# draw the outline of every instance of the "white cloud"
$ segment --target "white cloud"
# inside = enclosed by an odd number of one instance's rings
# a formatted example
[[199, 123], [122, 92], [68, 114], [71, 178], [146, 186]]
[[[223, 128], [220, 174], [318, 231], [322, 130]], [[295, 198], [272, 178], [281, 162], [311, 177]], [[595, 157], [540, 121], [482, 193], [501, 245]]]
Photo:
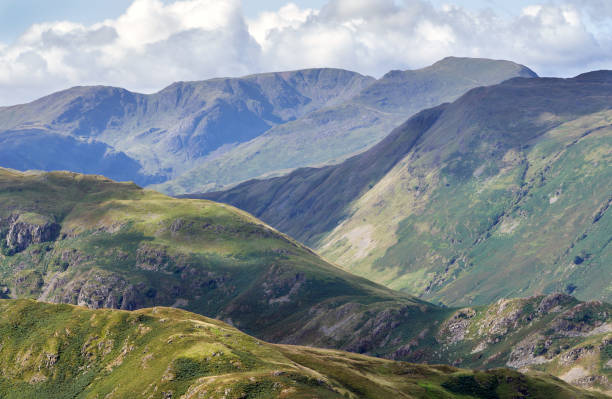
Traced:
[[306, 22], [309, 18], [318, 14], [318, 10], [308, 9], [301, 9], [293, 3], [289, 3], [278, 10], [278, 12], [264, 12], [259, 15], [257, 19], [248, 22], [249, 32], [260, 45], [265, 48], [270, 44], [269, 36], [278, 30], [288, 29], [286, 28], [296, 29]]
[[[278, 69], [327, 65], [356, 70], [375, 75], [379, 75], [393, 68], [413, 68], [427, 65], [449, 55], [510, 59], [527, 65], [546, 75], [570, 75], [586, 71], [591, 67], [605, 65], [612, 67], [612, 47], [606, 35], [599, 35], [586, 24], [587, 12], [597, 0], [574, 0], [570, 3], [559, 3], [534, 4], [527, 7], [516, 17], [500, 16], [491, 11], [473, 12], [460, 7], [447, 4], [438, 8], [423, 0], [405, 0], [401, 2], [390, 0], [332, 0], [317, 14], [312, 14], [299, 25], [268, 27], [269, 32], [263, 51], [264, 64]], [[266, 19], [275, 20], [268, 12]], [[582, 7], [575, 2], [585, 2]]]
[[69, 86], [88, 84], [106, 84], [127, 87], [132, 90], [153, 91], [176, 80], [194, 80], [218, 76], [247, 74], [259, 65], [260, 47], [249, 34], [239, 0], [186, 0], [165, 4], [159, 0], [135, 0], [122, 16], [114, 20], [108, 20], [89, 26], [63, 21], [32, 25], [13, 45], [0, 45], [0, 104], [13, 104], [34, 98]]
[[240, 0], [181, 0], [168, 3], [160, 0], [135, 0], [121, 17], [87, 26], [66, 21], [33, 25], [13, 44], [0, 44], [0, 104], [12, 104], [33, 99], [52, 91], [78, 84], [111, 84], [139, 91], [154, 91], [173, 81], [203, 79], [219, 76], [233, 76], [265, 71], [325, 66], [344, 68], [378, 76], [392, 69], [422, 67], [449, 55], [512, 59], [547, 75], [570, 75], [596, 68], [612, 68], [612, 42], [609, 38], [612, 15], [612, 2], [605, 0], [560, 0], [555, 3], [536, 0], [515, 18], [489, 11], [476, 12], [449, 4], [436, 8], [428, 0], [330, 0], [321, 10], [303, 9], [290, 2], [275, 12], [266, 12], [251, 20], [245, 21]]

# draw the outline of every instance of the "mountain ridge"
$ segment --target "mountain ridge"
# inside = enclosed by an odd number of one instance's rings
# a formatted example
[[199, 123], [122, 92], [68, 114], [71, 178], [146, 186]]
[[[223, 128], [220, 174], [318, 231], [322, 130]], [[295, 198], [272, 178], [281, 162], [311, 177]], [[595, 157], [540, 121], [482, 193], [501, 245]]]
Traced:
[[[52, 170], [64, 169], [82, 173], [103, 174], [116, 180], [132, 180], [165, 192], [190, 192], [211, 184], [218, 187], [265, 174], [281, 174], [291, 168], [337, 161], [365, 149], [380, 139], [383, 133], [413, 113], [427, 106], [450, 99], [475, 86], [494, 83], [516, 76], [535, 76], [528, 68], [510, 62], [476, 59], [445, 59], [428, 68], [400, 73], [404, 77], [391, 85], [393, 96], [380, 94], [358, 97], [361, 92], [378, 81], [371, 77], [340, 69], [324, 68], [257, 74], [236, 78], [218, 78], [202, 81], [176, 82], [155, 93], [144, 94], [109, 86], [78, 86], [49, 95], [30, 103], [0, 108], [0, 137], [4, 141], [0, 153], [0, 166], [23, 170], [31, 169]], [[70, 149], [58, 160], [54, 150], [59, 145]], [[80, 160], [83, 156], [93, 159], [92, 167], [86, 168]], [[99, 151], [106, 146], [107, 152], [120, 154], [122, 161]], [[391, 114], [378, 100], [383, 100], [395, 107]], [[39, 149], [34, 158], [27, 150], [34, 146]]]
[[404, 122], [408, 117], [424, 109], [455, 99], [474, 87], [495, 84], [516, 76], [537, 77], [535, 73], [526, 67], [509, 61], [472, 58], [447, 57], [428, 67], [415, 70], [397, 71], [387, 74], [366, 87], [359, 93], [341, 104], [321, 108], [295, 121], [274, 127], [257, 137], [239, 145], [218, 157], [206, 160], [200, 165], [169, 182], [151, 187], [170, 194], [182, 194], [199, 187], [208, 191], [266, 174], [282, 174], [293, 168], [326, 163], [336, 163], [355, 153], [363, 152], [383, 138], [388, 131]]
[[49, 95], [28, 104], [0, 109], [0, 130], [37, 127], [42, 130], [72, 136], [93, 138], [126, 153], [140, 164], [147, 175], [166, 175], [174, 173], [219, 147], [254, 137], [276, 124], [288, 121], [338, 98], [349, 96], [374, 79], [353, 72], [337, 69], [310, 69], [291, 72], [252, 75], [242, 78], [218, 78], [205, 81], [177, 82], [155, 93], [147, 95], [107, 86], [77, 87]]
[[[473, 89], [454, 102], [417, 115], [371, 149], [338, 165], [311, 169], [300, 169], [286, 176], [244, 183], [226, 191], [190, 196], [235, 204], [319, 251], [327, 258], [351, 271], [392, 287], [450, 304], [484, 304], [500, 298], [567, 290], [584, 299], [608, 299], [612, 293], [609, 280], [592, 278], [600, 273], [606, 275], [610, 255], [606, 230], [609, 220], [605, 211], [609, 196], [604, 189], [609, 170], [609, 111], [612, 106], [609, 70], [568, 79], [542, 78], [529, 79], [515, 78], [498, 85]], [[516, 284], [509, 286], [494, 275], [497, 270], [509, 271], [499, 262], [507, 257], [510, 267], [522, 268], [515, 276]], [[439, 116], [419, 132], [417, 121], [428, 112]], [[533, 264], [555, 277], [529, 278]], [[420, 137], [413, 146], [403, 147], [399, 140], [416, 136]], [[568, 242], [568, 248], [556, 248], [552, 235], [560, 242]], [[523, 252], [512, 251], [510, 245], [524, 246]], [[589, 223], [599, 211], [601, 223]], [[392, 158], [384, 154], [400, 151], [402, 155]], [[577, 267], [586, 256], [589, 267]], [[502, 250], [498, 256], [484, 255]], [[575, 220], [577, 214], [583, 215], [581, 220]]]

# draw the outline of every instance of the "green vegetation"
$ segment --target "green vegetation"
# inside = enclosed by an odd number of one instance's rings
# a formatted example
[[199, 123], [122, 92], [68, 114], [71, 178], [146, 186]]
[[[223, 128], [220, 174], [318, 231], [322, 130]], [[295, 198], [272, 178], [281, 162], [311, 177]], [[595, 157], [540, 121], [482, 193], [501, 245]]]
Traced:
[[543, 373], [522, 374], [514, 371], [500, 369], [484, 372], [474, 372], [446, 366], [429, 366], [390, 361], [337, 351], [265, 343], [242, 333], [226, 324], [181, 310], [159, 307], [131, 312], [115, 310], [90, 310], [76, 306], [46, 304], [29, 300], [0, 300], [0, 397], [14, 399], [39, 398], [186, 398], [352, 398], [513, 398], [518, 397], [541, 398], [605, 398], [602, 394], [581, 390]]
[[[96, 308], [117, 308], [128, 310], [157, 306], [179, 307], [226, 321], [261, 339], [281, 343], [333, 348], [415, 362], [446, 363], [477, 368], [532, 365], [533, 346], [520, 344], [534, 333], [543, 334], [549, 363], [564, 355], [568, 349], [593, 339], [592, 332], [610, 322], [611, 309], [605, 304], [581, 304], [572, 297], [548, 298], [537, 297], [463, 311], [439, 307], [351, 275], [331, 265], [308, 249], [245, 213], [230, 206], [207, 201], [175, 199], [125, 183], [117, 183], [101, 177], [64, 173], [22, 173], [0, 169], [0, 227], [31, 239], [18, 243], [24, 250], [0, 257], [0, 295], [4, 298], [29, 298]], [[259, 359], [236, 347], [232, 352], [212, 351], [207, 361], [186, 355], [175, 356], [172, 362], [176, 384], [186, 387], [194, 376], [218, 374], [228, 375], [260, 366]], [[243, 389], [254, 394], [270, 387], [267, 382], [253, 384], [244, 380]], [[535, 311], [549, 301], [555, 302], [558, 309], [543, 313]], [[583, 334], [569, 339], [557, 336], [561, 328]], [[47, 235], [45, 228], [56, 224], [62, 226], [58, 235]], [[589, 369], [588, 375], [604, 376], [602, 367]], [[350, 392], [359, 392], [369, 383], [362, 381]], [[83, 373], [81, 382], [87, 386], [92, 378]], [[514, 351], [525, 346], [527, 355]], [[487, 346], [473, 352], [483, 341]], [[599, 389], [607, 389], [605, 384], [595, 384]], [[466, 323], [465, 335], [458, 333]], [[313, 382], [298, 380], [310, 386]]]
[[[307, 248], [281, 234], [245, 213], [229, 206], [200, 200], [178, 200], [126, 183], [119, 183], [100, 177], [59, 172], [26, 174], [0, 168], [0, 226], [28, 239], [18, 242], [24, 250], [0, 256], [0, 281], [3, 297], [40, 299], [48, 302], [76, 304], [93, 308], [117, 308], [129, 310], [154, 306], [173, 306], [225, 320], [260, 338], [276, 342], [295, 343], [346, 349], [385, 355], [416, 336], [433, 321], [444, 318], [448, 311], [349, 274], [326, 262]], [[36, 218], [58, 224], [62, 227], [58, 236], [45, 235], [44, 225], [32, 224]]]
[[592, 72], [572, 79], [513, 79], [496, 86], [474, 89], [455, 102], [419, 113], [373, 148], [338, 165], [315, 169], [301, 169], [283, 177], [245, 183], [223, 192], [205, 194], [198, 197], [232, 204], [251, 213], [280, 230], [313, 247], [327, 259], [356, 274], [427, 300], [452, 306], [489, 304], [497, 299], [565, 291], [585, 300], [612, 300], [611, 201], [609, 183], [612, 179], [612, 95], [612, 72]]

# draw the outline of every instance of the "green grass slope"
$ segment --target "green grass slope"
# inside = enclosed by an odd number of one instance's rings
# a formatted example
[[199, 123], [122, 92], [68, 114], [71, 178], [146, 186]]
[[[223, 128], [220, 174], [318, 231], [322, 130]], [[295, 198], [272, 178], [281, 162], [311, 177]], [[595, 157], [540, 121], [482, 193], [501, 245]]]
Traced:
[[202, 164], [170, 181], [151, 187], [174, 195], [188, 193], [209, 191], [264, 175], [283, 174], [293, 168], [316, 165], [329, 162], [337, 162], [365, 149], [378, 142], [392, 129], [417, 112], [455, 99], [474, 87], [496, 84], [513, 77], [537, 77], [534, 72], [523, 66], [507, 61], [449, 57], [423, 69], [402, 71], [392, 71], [343, 102], [320, 108], [293, 121], [273, 127], [267, 132], [220, 155], [208, 157]]
[[[531, 311], [543, 299], [533, 298], [513, 331], [523, 331], [515, 334], [483, 333], [460, 345], [448, 345], [447, 325], [453, 325], [457, 310], [442, 308], [347, 273], [328, 263], [310, 250], [245, 213], [230, 206], [201, 200], [179, 200], [126, 183], [117, 183], [102, 177], [61, 172], [47, 173], [24, 173], [0, 168], [0, 298], [27, 298], [56, 303], [79, 305], [93, 309], [108, 308], [131, 310], [156, 306], [173, 306], [223, 320], [259, 338], [278, 343], [307, 345], [345, 350], [400, 360], [435, 363], [451, 363], [473, 367], [521, 367], [532, 364], [528, 360], [511, 363], [511, 354], [531, 332], [544, 333], [555, 326], [548, 318], [531, 327], [525, 320], [535, 321], [540, 315]], [[581, 334], [570, 340], [554, 339], [564, 345], [591, 345], [596, 336], [592, 331], [604, 331], [612, 313], [608, 305], [582, 305], [572, 298], [561, 297], [559, 309], [570, 313], [575, 306], [587, 306], [587, 316], [565, 322], [563, 331], [577, 331]], [[480, 341], [489, 343], [491, 335], [499, 341], [483, 350], [488, 356], [475, 358], [470, 354]], [[578, 373], [582, 376], [606, 377], [601, 368], [588, 367]], [[555, 375], [564, 376], [571, 362], [553, 367], [552, 359], [547, 365]], [[595, 379], [581, 385], [605, 389], [605, 383]], [[478, 308], [474, 311], [497, 315], [501, 311]], [[486, 360], [499, 351], [495, 361]]]
[[314, 247], [325, 257], [353, 272], [388, 286], [453, 306], [487, 304], [498, 299], [564, 291], [585, 300], [596, 299], [610, 301], [612, 297], [612, 217], [610, 206], [612, 107], [612, 71], [599, 71], [568, 79], [514, 79], [496, 86], [474, 89], [455, 102], [422, 112], [411, 119], [370, 150], [339, 165], [316, 169], [302, 169], [284, 177], [248, 182], [224, 192], [206, 194], [201, 197], [229, 203], [248, 211], [280, 230]]
[[466, 398], [605, 398], [603, 394], [581, 390], [543, 373], [523, 374], [505, 369], [477, 372], [445, 366], [427, 366], [396, 362], [341, 352], [301, 347], [271, 345], [248, 336], [224, 323], [181, 310], [159, 307], [131, 312], [114, 310], [90, 310], [74, 306], [45, 304], [29, 300], [8, 301], [2, 299], [0, 306], [0, 396], [7, 399], [34, 398], [208, 398]]
[[201, 200], [179, 200], [126, 183], [116, 183], [105, 178], [63, 172], [45, 173], [24, 173], [0, 168], [0, 298], [32, 298], [50, 302], [75, 304], [95, 308], [134, 309], [155, 306], [173, 306], [225, 320], [253, 335], [275, 342], [295, 343], [385, 355], [417, 335], [430, 323], [445, 317], [448, 311], [401, 293], [395, 292], [333, 266], [305, 247], [281, 234], [249, 215], [230, 206]]

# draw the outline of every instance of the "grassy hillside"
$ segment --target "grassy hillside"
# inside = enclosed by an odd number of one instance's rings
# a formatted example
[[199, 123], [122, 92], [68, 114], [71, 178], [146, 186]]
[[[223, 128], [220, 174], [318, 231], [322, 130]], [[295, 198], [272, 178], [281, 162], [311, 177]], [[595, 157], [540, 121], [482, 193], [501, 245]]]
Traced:
[[390, 287], [454, 306], [486, 304], [501, 298], [564, 291], [583, 299], [612, 300], [612, 268], [610, 196], [612, 128], [612, 71], [599, 71], [568, 79], [515, 79], [496, 86], [474, 89], [455, 102], [422, 112], [411, 119], [370, 150], [339, 165], [316, 169], [301, 169], [285, 177], [245, 183], [225, 192], [206, 194], [201, 197], [229, 203], [248, 211], [282, 231], [316, 248], [327, 258], [349, 270]]
[[178, 200], [126, 183], [117, 183], [101, 177], [64, 173], [21, 173], [0, 168], [0, 296], [7, 298], [29, 298], [101, 308], [134, 309], [153, 306], [174, 306], [225, 320], [258, 337], [277, 342], [306, 344], [377, 354], [387, 354], [419, 334], [427, 324], [444, 317], [448, 311], [349, 274], [331, 265], [308, 249], [245, 213], [230, 206], [197, 200]]
[[112, 310], [92, 310], [66, 305], [51, 305], [28, 300], [10, 301], [2, 300], [0, 304], [0, 396], [7, 399], [30, 398], [202, 398], [479, 398], [605, 398], [603, 394], [584, 391], [542, 373], [521, 374], [515, 371], [500, 369], [484, 372], [476, 372], [445, 366], [428, 366], [388, 361], [342, 352], [301, 347], [271, 345], [248, 336], [224, 323], [180, 310], [160, 307], [132, 312]]
[[[27, 298], [86, 307], [131, 310], [156, 306], [173, 306], [223, 320], [259, 338], [278, 343], [307, 345], [345, 350], [400, 360], [435, 363], [451, 363], [473, 367], [520, 367], [533, 364], [528, 356], [514, 356], [523, 359], [520, 365], [511, 362], [515, 347], [523, 348], [522, 340], [534, 333], [542, 334], [557, 345], [588, 345], [600, 337], [592, 331], [605, 331], [612, 317], [610, 305], [592, 303], [582, 304], [570, 297], [528, 299], [512, 331], [484, 330], [461, 345], [447, 345], [455, 330], [445, 328], [456, 319], [457, 309], [442, 308], [347, 273], [331, 265], [307, 248], [283, 235], [249, 215], [230, 206], [201, 200], [178, 200], [126, 183], [116, 183], [105, 178], [61, 172], [47, 173], [23, 173], [0, 168], [0, 298]], [[607, 388], [598, 378], [606, 376], [602, 368], [589, 367], [581, 374], [596, 378], [582, 385]], [[545, 318], [532, 310], [541, 307], [540, 302], [558, 304]], [[489, 342], [496, 339], [482, 351], [486, 356], [475, 357], [470, 354], [480, 342]], [[569, 340], [549, 334], [547, 330], [581, 333]], [[584, 317], [562, 319], [580, 306], [585, 307]], [[476, 308], [474, 312], [497, 315], [502, 312], [493, 308]], [[553, 373], [561, 377], [567, 370], [554, 366]], [[561, 331], [554, 323], [564, 319]], [[546, 365], [553, 367], [553, 358]]]
[[336, 163], [345, 158], [362, 151], [381, 140], [390, 130], [421, 110], [454, 100], [474, 87], [496, 84], [513, 77], [536, 77], [535, 73], [523, 66], [507, 61], [449, 57], [423, 69], [390, 72], [346, 101], [321, 108], [293, 121], [274, 127], [265, 133], [218, 156], [210, 157], [193, 169], [166, 183], [154, 186], [158, 190], [172, 194], [178, 194], [209, 191], [267, 174], [283, 174], [294, 168], [332, 162]]
[[[48, 170], [66, 169], [74, 172], [102, 174], [115, 179], [125, 179], [147, 184], [163, 181], [194, 166], [203, 158], [215, 151], [222, 152], [229, 147], [256, 137], [274, 126], [293, 120], [327, 105], [332, 105], [350, 98], [375, 80], [351, 71], [324, 68], [288, 72], [260, 74], [239, 78], [223, 78], [192, 82], [177, 82], [157, 93], [146, 95], [111, 87], [77, 87], [55, 93], [31, 103], [0, 108], [0, 138], [4, 151], [0, 153], [0, 166], [23, 170], [35, 169]], [[121, 152], [132, 163], [129, 168], [100, 153], [100, 147], [107, 147], [110, 152]], [[60, 141], [70, 149], [58, 160], [54, 147], [39, 144]], [[95, 164], [84, 162], [83, 158], [92, 160], [102, 158], [104, 164], [97, 168]], [[15, 153], [23, 155], [19, 157], [8, 156]]]

